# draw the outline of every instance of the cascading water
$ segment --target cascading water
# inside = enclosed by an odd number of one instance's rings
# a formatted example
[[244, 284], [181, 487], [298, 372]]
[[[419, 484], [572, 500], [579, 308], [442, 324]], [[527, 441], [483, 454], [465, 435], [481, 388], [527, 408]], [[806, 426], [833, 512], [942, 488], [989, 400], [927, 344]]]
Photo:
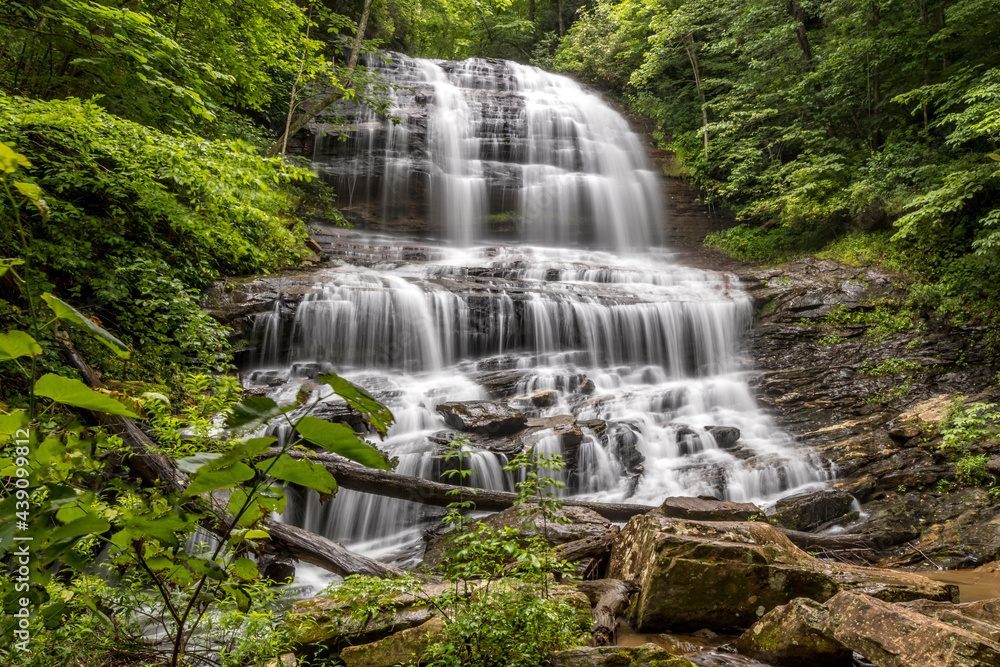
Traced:
[[[346, 142], [317, 144], [316, 167], [339, 188], [348, 213], [376, 220], [389, 230], [412, 223], [416, 210], [445, 244], [346, 231], [328, 231], [337, 266], [318, 271], [290, 321], [277, 309], [258, 317], [256, 366], [246, 375], [249, 385], [268, 387], [277, 400], [293, 400], [303, 380], [328, 367], [363, 385], [391, 406], [397, 421], [380, 447], [399, 459], [398, 473], [428, 477], [440, 475], [442, 446], [454, 437], [435, 408], [445, 401], [503, 399], [532, 418], [547, 418], [524, 443], [568, 458], [568, 492], [606, 500], [656, 503], [666, 496], [710, 494], [724, 499], [766, 501], [828, 478], [830, 472], [758, 410], [741, 373], [740, 344], [752, 316], [750, 300], [727, 275], [679, 266], [659, 244], [664, 221], [658, 177], [649, 169], [641, 143], [622, 118], [604, 102], [569, 79], [517, 64], [490, 61], [436, 62], [397, 57], [382, 69], [396, 85], [392, 112], [398, 124], [356, 109], [355, 130]], [[364, 551], [392, 558], [389, 549], [414, 540], [418, 524], [436, 511], [413, 503], [342, 490], [335, 501], [321, 506], [311, 493], [294, 499], [286, 518]], [[507, 456], [483, 438], [472, 439], [473, 484], [512, 490], [514, 480], [501, 470]], [[344, 414], [333, 397], [320, 405], [320, 413]], [[558, 424], [573, 424], [568, 440]]]

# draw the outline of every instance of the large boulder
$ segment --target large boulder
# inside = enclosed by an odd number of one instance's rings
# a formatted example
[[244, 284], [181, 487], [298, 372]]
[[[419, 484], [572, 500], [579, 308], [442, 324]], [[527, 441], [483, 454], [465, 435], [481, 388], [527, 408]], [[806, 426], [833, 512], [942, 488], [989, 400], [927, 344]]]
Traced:
[[820, 603], [807, 598], [798, 598], [785, 605], [777, 607], [769, 612], [733, 643], [740, 653], [763, 662], [784, 667], [849, 667], [853, 666], [852, 652], [829, 635], [829, 611]]
[[960, 604], [953, 604], [922, 599], [899, 604], [899, 606], [912, 610], [1000, 643], [1000, 599], [992, 599]]
[[723, 501], [711, 496], [700, 496], [698, 497], [667, 497], [660, 506], [659, 513], [667, 517], [700, 521], [751, 521], [755, 517], [763, 514], [761, 509], [752, 503], [739, 503], [728, 501]]
[[649, 643], [636, 647], [627, 647], [617, 646], [577, 648], [554, 652], [549, 667], [645, 667], [649, 666], [662, 667], [697, 667], [693, 663], [684, 658], [672, 655], [655, 644]]
[[798, 548], [773, 526], [757, 522], [711, 522], [669, 518], [657, 510], [631, 519], [614, 542], [607, 577], [635, 581], [642, 587], [628, 613], [633, 624], [641, 632], [706, 628], [725, 629], [749, 627], [767, 612], [800, 596], [823, 602], [842, 590], [858, 590], [892, 602], [924, 598], [948, 601], [957, 597], [957, 589], [913, 574], [819, 561]]
[[527, 420], [521, 412], [512, 408], [505, 403], [488, 401], [463, 401], [461, 402], [448, 402], [439, 404], [436, 409], [443, 417], [448, 426], [459, 430], [492, 436], [500, 436], [513, 434], [523, 429], [527, 425]]
[[388, 667], [417, 663], [429, 646], [444, 633], [445, 624], [442, 619], [434, 617], [420, 625], [398, 632], [376, 642], [345, 648], [340, 654], [340, 658], [347, 667]]
[[[587, 508], [575, 506], [565, 506], [556, 510], [550, 521], [538, 513], [537, 507], [527, 505], [507, 509], [484, 518], [481, 522], [495, 531], [510, 528], [516, 530], [520, 539], [527, 540], [542, 534], [552, 547], [576, 540], [601, 535], [611, 526], [611, 522], [602, 516]], [[424, 553], [424, 565], [434, 568], [442, 562], [447, 545], [445, 534], [434, 534], [430, 538]]]
[[980, 667], [1000, 665], [1000, 646], [997, 642], [998, 626], [973, 617], [981, 614], [993, 619], [1000, 600], [972, 606], [920, 600], [897, 604], [891, 604], [857, 592], [843, 591], [822, 605], [802, 597], [772, 611], [736, 640], [735, 646], [742, 653], [780, 667], [848, 667], [852, 664], [851, 653], [856, 652], [878, 667], [926, 667], [939, 665], [951, 667]]
[[293, 605], [291, 612], [292, 618], [303, 628], [295, 641], [297, 645], [305, 647], [319, 645], [325, 645], [336, 649], [344, 645], [371, 643], [397, 632], [426, 623], [435, 613], [429, 601], [445, 593], [449, 588], [450, 584], [425, 584], [417, 591], [387, 596], [380, 601], [378, 611], [363, 619], [353, 612], [354, 599], [348, 595], [340, 595], [334, 590], [333, 594], [300, 600]]
[[781, 499], [776, 502], [773, 513], [769, 514], [769, 520], [776, 525], [792, 530], [807, 531], [814, 529], [829, 521], [840, 518], [849, 513], [855, 502], [853, 496], [843, 491], [828, 489], [817, 491], [798, 493]]
[[830, 615], [830, 633], [833, 639], [863, 656], [878, 667], [995, 667], [1000, 664], [1000, 643], [898, 605], [893, 605], [857, 592], [843, 591], [825, 603]]

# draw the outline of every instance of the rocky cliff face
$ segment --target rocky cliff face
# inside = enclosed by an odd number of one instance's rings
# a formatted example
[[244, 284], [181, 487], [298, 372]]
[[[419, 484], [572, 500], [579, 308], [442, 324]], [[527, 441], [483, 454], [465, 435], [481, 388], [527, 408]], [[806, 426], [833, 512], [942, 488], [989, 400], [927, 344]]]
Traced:
[[[747, 353], [757, 370], [753, 385], [758, 399], [791, 432], [839, 468], [834, 488], [852, 493], [862, 504], [862, 511], [846, 524], [851, 532], [867, 533], [881, 550], [882, 565], [970, 567], [1000, 556], [1000, 505], [982, 488], [957, 486], [954, 464], [959, 454], [942, 452], [936, 429], [956, 398], [994, 403], [1000, 394], [995, 383], [996, 368], [990, 365], [982, 327], [912, 329], [888, 314], [861, 316], [875, 311], [874, 301], [898, 296], [895, 276], [869, 268], [862, 269], [810, 258], [775, 269], [743, 271], [740, 277], [755, 300], [757, 325], [751, 332]], [[1000, 442], [979, 442], [972, 454], [1000, 454]], [[824, 319], [832, 314], [837, 322], [867, 321], [862, 324], [836, 324]]]

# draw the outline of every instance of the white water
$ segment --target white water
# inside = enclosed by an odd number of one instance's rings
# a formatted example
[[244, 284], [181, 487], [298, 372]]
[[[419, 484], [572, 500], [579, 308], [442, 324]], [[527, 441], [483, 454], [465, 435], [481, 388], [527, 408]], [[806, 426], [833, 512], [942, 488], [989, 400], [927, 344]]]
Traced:
[[[827, 479], [830, 473], [759, 410], [742, 375], [741, 340], [751, 321], [751, 301], [728, 275], [679, 266], [667, 250], [654, 248], [665, 225], [657, 176], [649, 169], [641, 143], [615, 111], [571, 80], [520, 65], [475, 61], [447, 63], [401, 59], [386, 71], [408, 90], [395, 93], [399, 126], [362, 114], [344, 155], [320, 165], [351, 197], [379, 202], [381, 216], [391, 219], [418, 181], [429, 194], [431, 216], [447, 245], [346, 232], [334, 250], [340, 265], [316, 273], [314, 289], [302, 299], [292, 322], [282, 322], [279, 310], [258, 316], [259, 369], [247, 375], [249, 385], [281, 384], [271, 395], [293, 399], [302, 380], [327, 367], [367, 387], [389, 405], [397, 420], [381, 447], [400, 460], [398, 473], [428, 477], [437, 475], [445, 422], [434, 408], [443, 401], [487, 399], [488, 373], [511, 373], [509, 403], [532, 417], [573, 415], [579, 420], [605, 420], [606, 432], [586, 427], [573, 470], [566, 472], [569, 492], [599, 499], [653, 504], [670, 495], [712, 495], [731, 500], [765, 502]], [[342, 490], [334, 502], [322, 506], [311, 493], [295, 501], [285, 518], [369, 553], [406, 560], [398, 549], [415, 541], [416, 529], [441, 511], [405, 502]], [[511, 489], [514, 481], [501, 470], [506, 458], [485, 450], [473, 454], [474, 485]], [[489, 243], [489, 216], [501, 213], [514, 222], [515, 243]], [[742, 434], [737, 447], [721, 449], [707, 426], [735, 426]], [[557, 390], [555, 405], [537, 409], [526, 397], [545, 389]], [[539, 439], [536, 451], [561, 452], [558, 436]]]

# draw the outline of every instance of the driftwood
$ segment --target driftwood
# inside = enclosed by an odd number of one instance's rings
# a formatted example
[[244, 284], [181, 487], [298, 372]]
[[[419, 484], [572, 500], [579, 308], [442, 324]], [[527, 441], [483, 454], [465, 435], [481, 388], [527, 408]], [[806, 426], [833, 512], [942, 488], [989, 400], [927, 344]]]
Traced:
[[572, 562], [594, 558], [603, 559], [608, 553], [615, 538], [621, 530], [616, 526], [612, 526], [601, 534], [593, 535], [557, 546], [552, 550], [557, 559]]
[[[361, 574], [379, 577], [402, 576], [407, 574], [399, 569], [353, 552], [342, 545], [327, 538], [272, 519], [265, 519], [262, 524], [272, 537], [259, 548], [261, 553], [288, 555], [294, 558], [317, 566], [342, 576]], [[121, 437], [132, 452], [125, 463], [135, 475], [151, 484], [157, 484], [169, 492], [177, 492], [186, 488], [188, 478], [165, 457], [155, 452], [155, 445], [133, 420], [122, 416], [101, 413], [94, 416], [111, 432]], [[225, 505], [213, 499], [211, 504], [214, 520], [209, 521], [202, 527], [216, 534], [224, 533], [233, 522], [233, 517]], [[94, 370], [69, 346], [65, 346], [66, 357], [80, 371], [88, 385], [94, 388], [105, 387]]]
[[[437, 506], [447, 506], [451, 503], [468, 500], [473, 501], [477, 510], [486, 511], [502, 511], [513, 506], [517, 496], [511, 492], [480, 489], [473, 492], [466, 488], [364, 467], [332, 454], [295, 450], [287, 453], [291, 456], [301, 458], [306, 457], [324, 465], [335, 478], [339, 486], [357, 491]], [[657, 508], [651, 506], [620, 503], [601, 503], [568, 498], [563, 500], [563, 505], [585, 507], [612, 521], [626, 521], [634, 516], [647, 513]], [[278, 450], [273, 448], [267, 456], [277, 456]]]
[[593, 624], [591, 629], [593, 640], [596, 646], [612, 646], [616, 644], [616, 633], [619, 616], [627, 609], [631, 596], [640, 589], [639, 585], [633, 581], [624, 581], [613, 579], [604, 579], [593, 581], [582, 581], [577, 586], [578, 590], [587, 596], [592, 606]]

